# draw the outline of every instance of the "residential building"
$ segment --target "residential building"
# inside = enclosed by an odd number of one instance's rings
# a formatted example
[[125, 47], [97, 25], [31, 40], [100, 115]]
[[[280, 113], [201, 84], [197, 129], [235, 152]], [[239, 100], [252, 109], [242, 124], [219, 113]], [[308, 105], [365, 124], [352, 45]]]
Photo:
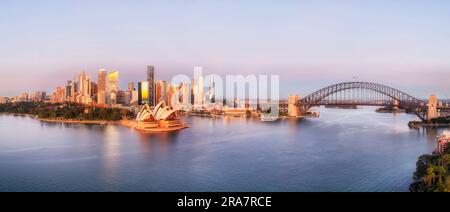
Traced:
[[444, 153], [445, 149], [450, 143], [450, 132], [448, 131], [447, 131], [443, 133], [442, 134], [438, 139], [437, 147], [434, 153], [436, 154], [440, 154]]

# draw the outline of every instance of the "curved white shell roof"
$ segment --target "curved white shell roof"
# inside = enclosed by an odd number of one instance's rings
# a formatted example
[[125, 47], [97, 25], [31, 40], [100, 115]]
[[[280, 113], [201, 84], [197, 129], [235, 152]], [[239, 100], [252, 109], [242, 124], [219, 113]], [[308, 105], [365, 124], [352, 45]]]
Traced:
[[162, 101], [155, 107], [153, 111], [152, 111], [148, 105], [145, 105], [141, 110], [137, 116], [136, 121], [141, 122], [142, 122], [151, 118], [155, 119], [156, 121], [165, 120], [167, 119], [176, 112], [175, 110], [171, 110], [168, 106], [163, 108], [162, 106], [165, 104], [164, 101]]

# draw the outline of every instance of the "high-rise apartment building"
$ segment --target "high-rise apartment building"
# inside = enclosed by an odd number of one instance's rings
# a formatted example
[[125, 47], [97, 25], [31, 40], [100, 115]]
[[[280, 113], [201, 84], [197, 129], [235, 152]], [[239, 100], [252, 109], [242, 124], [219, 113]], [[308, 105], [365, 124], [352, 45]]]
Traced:
[[92, 86], [90, 77], [83, 71], [83, 72], [79, 74], [78, 79], [78, 94], [76, 97], [76, 102], [84, 104], [88, 104], [92, 103], [92, 95], [91, 90], [92, 92], [91, 86]]

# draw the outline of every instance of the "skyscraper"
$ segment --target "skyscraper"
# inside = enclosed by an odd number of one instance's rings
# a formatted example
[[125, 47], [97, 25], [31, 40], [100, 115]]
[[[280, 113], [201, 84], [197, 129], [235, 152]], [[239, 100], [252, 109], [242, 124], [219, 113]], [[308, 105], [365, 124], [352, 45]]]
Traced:
[[108, 73], [107, 76], [107, 89], [105, 89], [109, 92], [116, 92], [120, 90], [119, 87], [119, 72], [117, 71], [113, 71], [115, 72]]
[[70, 81], [67, 81], [65, 96], [66, 96], [66, 101], [70, 101], [70, 100], [72, 96], [72, 81], [68, 80]]
[[139, 82], [138, 85], [138, 105], [142, 105], [149, 104], [149, 95], [148, 90], [149, 92], [148, 86], [149, 88], [149, 82], [147, 81], [143, 81], [145, 82]]
[[130, 82], [129, 84], [128, 82], [128, 91], [132, 91], [136, 89], [135, 88], [134, 82]]
[[210, 103], [215, 103], [216, 99], [215, 92], [215, 84], [214, 77], [211, 77], [210, 81], [210, 85], [208, 93], [208, 99]]
[[[194, 108], [201, 109], [202, 109], [204, 104], [205, 94], [204, 89], [205, 91], [205, 86], [204, 77], [202, 76], [198, 76], [195, 80], [194, 78], [193, 86], [194, 104]], [[197, 72], [202, 72], [203, 68], [201, 67], [194, 67], [196, 73]]]
[[168, 103], [167, 100], [166, 85], [166, 81], [156, 81], [155, 86], [155, 96], [156, 104], [157, 104], [162, 101], [163, 101], [167, 104]]
[[79, 91], [80, 95], [85, 96], [89, 96], [90, 92], [90, 80], [89, 78], [84, 71], [78, 76], [79, 87]]
[[108, 104], [116, 104], [116, 100], [117, 92], [120, 90], [119, 85], [119, 72], [115, 71], [108, 74], [107, 75], [107, 87], [106, 92], [107, 100]]
[[100, 104], [106, 104], [106, 80], [107, 72], [105, 69], [102, 69], [98, 70], [98, 86], [97, 99], [97, 103]]
[[148, 90], [148, 104], [150, 104], [150, 106], [155, 106], [155, 83], [154, 70], [154, 66], [147, 66], [147, 72]]
[[91, 83], [91, 81], [88, 75], [83, 71], [78, 77], [78, 95], [76, 98], [77, 103], [88, 104], [92, 102]]

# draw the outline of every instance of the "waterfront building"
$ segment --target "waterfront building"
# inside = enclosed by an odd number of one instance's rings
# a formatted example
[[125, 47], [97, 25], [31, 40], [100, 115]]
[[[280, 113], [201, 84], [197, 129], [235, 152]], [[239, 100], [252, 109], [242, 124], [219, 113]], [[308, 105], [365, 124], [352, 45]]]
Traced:
[[171, 109], [171, 107], [164, 105], [166, 104], [162, 101], [157, 105], [156, 105], [152, 111], [148, 104], [142, 107], [141, 111], [138, 114], [135, 121], [139, 124], [136, 126], [142, 129], [163, 128], [165, 129], [181, 127], [182, 125], [181, 121], [177, 118], [175, 110]]
[[288, 101], [288, 116], [293, 117], [297, 117], [300, 115], [299, 106], [298, 108], [297, 104], [300, 100], [300, 96], [296, 95], [290, 95]]
[[437, 147], [434, 153], [436, 154], [440, 154], [444, 153], [445, 148], [450, 144], [450, 132], [448, 131], [446, 131], [442, 133], [442, 134], [438, 139]]
[[101, 105], [107, 104], [106, 103], [106, 94], [107, 76], [107, 72], [105, 69], [102, 69], [98, 70], [98, 86], [97, 99], [97, 103]]
[[438, 101], [436, 95], [431, 95], [429, 96], [428, 105], [428, 120], [430, 120], [438, 117], [438, 110], [437, 112]]
[[156, 105], [155, 92], [155, 70], [154, 66], [147, 66], [147, 79], [148, 85], [147, 83], [148, 89], [147, 87], [147, 92], [148, 98], [147, 96], [147, 101], [150, 106], [154, 106]]

